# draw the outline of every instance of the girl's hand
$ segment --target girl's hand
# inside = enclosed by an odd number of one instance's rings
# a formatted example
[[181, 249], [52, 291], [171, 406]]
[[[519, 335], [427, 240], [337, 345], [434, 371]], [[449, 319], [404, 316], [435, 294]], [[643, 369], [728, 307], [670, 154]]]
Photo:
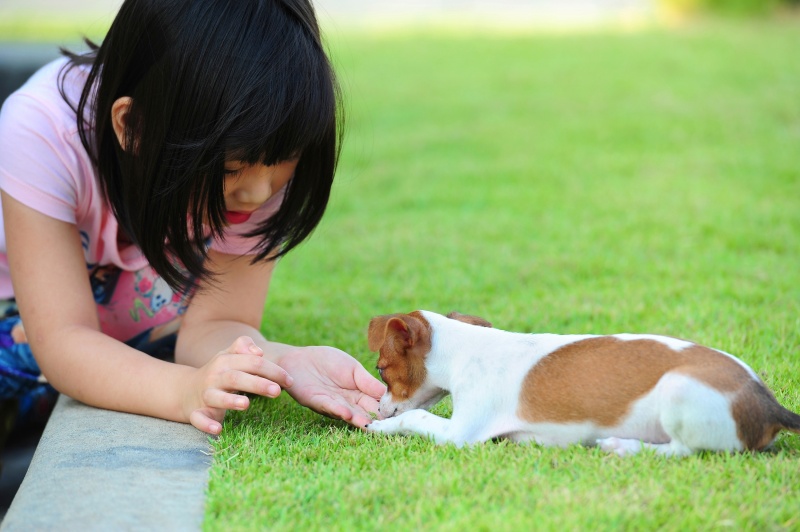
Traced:
[[227, 410], [246, 410], [250, 403], [249, 398], [237, 392], [246, 392], [274, 398], [281, 394], [281, 388], [287, 388], [292, 385], [292, 379], [285, 370], [263, 357], [263, 352], [250, 337], [241, 336], [227, 349], [219, 353], [206, 364], [195, 370], [184, 404], [184, 412], [193, 426], [204, 432], [216, 435], [221, 432], [224, 415]]
[[343, 420], [362, 429], [373, 420], [370, 414], [378, 411], [378, 401], [386, 390], [385, 386], [364, 369], [358, 361], [346, 353], [333, 347], [314, 346], [294, 349], [280, 360], [279, 364], [294, 377], [294, 384], [287, 391], [298, 403], [326, 416]]

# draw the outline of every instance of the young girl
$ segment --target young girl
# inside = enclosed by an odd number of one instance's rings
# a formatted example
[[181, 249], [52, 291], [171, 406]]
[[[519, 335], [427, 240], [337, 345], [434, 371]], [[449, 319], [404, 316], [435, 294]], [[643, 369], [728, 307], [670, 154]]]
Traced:
[[[209, 434], [219, 434], [226, 409], [245, 410], [250, 404], [245, 392], [275, 398], [284, 388], [296, 401], [320, 413], [364, 427], [385, 388], [353, 358], [333, 347], [295, 347], [266, 340], [259, 331], [265, 299], [276, 260], [302, 242], [318, 224], [328, 200], [340, 146], [338, 91], [309, 0], [126, 0], [101, 46], [82, 56], [72, 54], [47, 66], [5, 102], [0, 115], [0, 181], [4, 227], [0, 233], [0, 299], [6, 300], [7, 313], [0, 328], [0, 399], [42, 393], [44, 378], [57, 390], [90, 405], [188, 423]], [[174, 364], [157, 357], [174, 348]]]

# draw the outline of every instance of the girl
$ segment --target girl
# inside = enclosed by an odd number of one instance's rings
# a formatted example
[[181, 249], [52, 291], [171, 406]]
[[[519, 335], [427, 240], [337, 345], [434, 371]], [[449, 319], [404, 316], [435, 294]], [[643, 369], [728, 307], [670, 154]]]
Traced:
[[[302, 405], [363, 428], [385, 387], [348, 354], [331, 347], [295, 347], [266, 340], [258, 330], [275, 261], [303, 241], [319, 223], [328, 200], [340, 146], [337, 87], [309, 0], [125, 0], [102, 45], [83, 55], [72, 54], [43, 68], [4, 104], [0, 118], [0, 183], [4, 226], [0, 243], [0, 296], [9, 308], [0, 331], [0, 393], [8, 397], [42, 392], [40, 372], [55, 389], [90, 405], [188, 423], [209, 434], [219, 434], [226, 409], [245, 410], [250, 402], [241, 391], [275, 398], [284, 389]], [[174, 348], [175, 364], [156, 357]]]

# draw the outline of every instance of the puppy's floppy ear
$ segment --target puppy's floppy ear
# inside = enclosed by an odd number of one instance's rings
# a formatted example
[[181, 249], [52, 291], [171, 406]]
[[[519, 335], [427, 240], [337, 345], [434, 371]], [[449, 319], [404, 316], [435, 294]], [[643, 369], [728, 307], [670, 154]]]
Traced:
[[480, 317], [469, 315], [459, 313], [459, 312], [454, 311], [449, 313], [446, 317], [452, 319], [463, 322], [469, 324], [483, 327], [492, 328], [492, 324], [488, 321]]
[[368, 333], [368, 345], [370, 350], [374, 352], [378, 351], [391, 336], [404, 347], [409, 348], [414, 346], [421, 332], [422, 325], [419, 320], [407, 314], [394, 314], [375, 317], [370, 321]]
[[368, 333], [368, 346], [370, 351], [375, 352], [379, 351], [386, 339], [387, 328], [386, 326], [389, 320], [396, 315], [383, 315], [372, 318], [369, 324]]

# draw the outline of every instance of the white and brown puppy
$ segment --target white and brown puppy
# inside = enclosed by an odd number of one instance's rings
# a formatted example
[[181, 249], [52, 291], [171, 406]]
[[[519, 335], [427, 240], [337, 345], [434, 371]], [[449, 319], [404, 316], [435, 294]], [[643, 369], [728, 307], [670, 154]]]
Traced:
[[[683, 340], [655, 335], [620, 334], [607, 336], [512, 333], [493, 328], [483, 319], [454, 313], [444, 316], [426, 311], [375, 317], [369, 324], [369, 349], [380, 352], [377, 367], [389, 389], [380, 401], [380, 412], [386, 419], [372, 422], [366, 429], [387, 434], [418, 434], [431, 437], [438, 443], [468, 444], [498, 438], [560, 446], [572, 444], [599, 445], [602, 449], [626, 456], [648, 447], [663, 455], [686, 455], [698, 450], [742, 451], [763, 449], [771, 443], [782, 428], [800, 433], [800, 416], [782, 407], [752, 369], [732, 355]], [[453, 396], [453, 414], [449, 420], [425, 411], [449, 393]]]

